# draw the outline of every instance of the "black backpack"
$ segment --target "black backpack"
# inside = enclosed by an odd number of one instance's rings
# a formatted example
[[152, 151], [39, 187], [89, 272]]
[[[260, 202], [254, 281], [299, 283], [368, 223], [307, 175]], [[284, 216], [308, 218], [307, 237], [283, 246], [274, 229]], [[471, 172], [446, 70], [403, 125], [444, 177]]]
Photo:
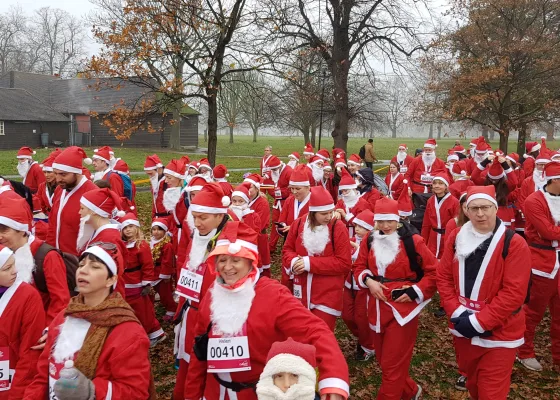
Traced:
[[431, 193], [412, 193], [411, 199], [413, 204], [412, 214], [409, 218], [410, 223], [419, 231], [421, 231], [424, 216], [428, 200], [434, 195]]
[[34, 257], [36, 267], [33, 273], [33, 277], [36, 288], [41, 292], [48, 293], [48, 290], [43, 265], [46, 255], [51, 251], [57, 252], [61, 257], [64, 262], [66, 269], [66, 278], [70, 295], [72, 297], [77, 295], [76, 272], [78, 268], [79, 262], [78, 258], [72, 254], [63, 252], [44, 242], [38, 249]]
[[365, 146], [364, 144], [359, 150], [359, 155], [361, 159], [365, 159], [365, 153], [366, 155]]

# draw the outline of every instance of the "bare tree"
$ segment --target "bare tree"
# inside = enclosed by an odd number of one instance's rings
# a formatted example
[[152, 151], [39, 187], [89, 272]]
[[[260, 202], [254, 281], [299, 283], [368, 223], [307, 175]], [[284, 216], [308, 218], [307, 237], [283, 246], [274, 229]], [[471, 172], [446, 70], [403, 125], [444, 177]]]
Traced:
[[273, 93], [272, 89], [265, 75], [255, 72], [248, 72], [243, 74], [244, 78], [244, 86], [241, 92], [242, 100], [241, 102], [242, 116], [244, 120], [250, 127], [253, 133], [253, 142], [257, 142], [258, 133], [260, 128], [264, 126], [271, 121], [271, 101]]
[[0, 74], [4, 74], [10, 70], [17, 69], [18, 54], [22, 51], [22, 44], [21, 37], [25, 35], [26, 27], [26, 18], [21, 7], [12, 7], [5, 13], [0, 15]]
[[234, 143], [234, 128], [238, 126], [242, 121], [243, 117], [242, 115], [243, 107], [242, 105], [243, 99], [242, 93], [244, 89], [243, 77], [240, 73], [234, 75], [230, 75], [231, 80], [227, 82], [223, 82], [222, 87], [218, 94], [218, 113], [220, 118], [225, 122], [229, 129], [229, 143]]
[[411, 116], [410, 111], [412, 104], [411, 92], [407, 84], [401, 76], [394, 76], [381, 83], [381, 93], [380, 100], [382, 108], [382, 117], [383, 123], [391, 132], [391, 137], [396, 139], [398, 131], [403, 124], [409, 120]]

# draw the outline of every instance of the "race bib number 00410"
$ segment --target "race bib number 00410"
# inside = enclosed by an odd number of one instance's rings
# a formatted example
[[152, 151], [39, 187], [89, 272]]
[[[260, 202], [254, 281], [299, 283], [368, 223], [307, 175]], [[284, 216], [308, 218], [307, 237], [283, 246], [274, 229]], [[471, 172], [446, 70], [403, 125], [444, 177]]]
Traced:
[[218, 373], [246, 371], [251, 369], [248, 341], [247, 336], [235, 336], [233, 337], [223, 337], [209, 338], [207, 357], [207, 371], [211, 373]]

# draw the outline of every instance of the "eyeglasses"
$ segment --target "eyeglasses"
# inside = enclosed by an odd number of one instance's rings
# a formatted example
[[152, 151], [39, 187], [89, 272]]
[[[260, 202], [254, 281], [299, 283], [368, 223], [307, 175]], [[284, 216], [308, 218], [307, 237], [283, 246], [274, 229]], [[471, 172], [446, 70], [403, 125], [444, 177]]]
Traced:
[[484, 206], [479, 206], [467, 207], [467, 210], [472, 213], [476, 214], [480, 211], [485, 214], [490, 212], [491, 208], [492, 209], [496, 207], [493, 205], [482, 205]]

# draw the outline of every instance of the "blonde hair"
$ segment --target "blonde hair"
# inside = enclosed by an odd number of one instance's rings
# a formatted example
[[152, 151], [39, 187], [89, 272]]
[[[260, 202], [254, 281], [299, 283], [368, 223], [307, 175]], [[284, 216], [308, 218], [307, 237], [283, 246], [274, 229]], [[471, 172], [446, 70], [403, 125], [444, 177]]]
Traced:
[[[129, 242], [135, 240], [136, 242], [136, 247], [140, 247], [141, 243], [145, 240], [144, 235], [140, 227], [139, 227], [135, 225], [128, 225], [121, 231], [121, 238], [126, 241]], [[130, 238], [128, 238], [124, 237], [124, 229], [130, 226], [131, 226], [135, 228], [136, 229], [136, 233], [134, 237]]]

